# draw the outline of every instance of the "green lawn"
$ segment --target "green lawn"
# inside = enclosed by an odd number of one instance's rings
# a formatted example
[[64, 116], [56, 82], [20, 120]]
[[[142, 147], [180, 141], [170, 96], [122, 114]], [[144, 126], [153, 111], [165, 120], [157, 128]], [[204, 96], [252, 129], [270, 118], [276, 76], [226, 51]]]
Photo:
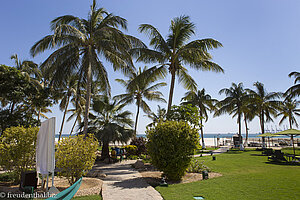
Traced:
[[75, 197], [72, 199], [79, 200], [102, 200], [102, 197], [99, 195], [91, 195], [89, 196]]
[[206, 165], [210, 167], [212, 171], [220, 173], [224, 175], [221, 177], [185, 184], [169, 185], [169, 187], [156, 187], [156, 188], [166, 200], [192, 200], [194, 196], [202, 196], [206, 199], [213, 200], [271, 200], [278, 199], [283, 200], [300, 199], [300, 166], [298, 165], [274, 164], [267, 161], [267, 156], [262, 156], [260, 151], [252, 151], [242, 152], [234, 151], [215, 156], [217, 157], [216, 161], [212, 161], [211, 157], [201, 157], [196, 159], [204, 160]]

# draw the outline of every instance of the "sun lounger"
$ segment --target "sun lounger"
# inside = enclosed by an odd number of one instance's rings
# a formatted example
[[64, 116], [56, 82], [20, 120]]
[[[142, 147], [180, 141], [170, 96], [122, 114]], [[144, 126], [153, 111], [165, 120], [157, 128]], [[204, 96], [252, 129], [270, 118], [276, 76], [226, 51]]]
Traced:
[[283, 161], [287, 162], [286, 158], [284, 157], [284, 153], [281, 152], [281, 150], [275, 150], [275, 153], [267, 158], [269, 159], [267, 160], [279, 161]]

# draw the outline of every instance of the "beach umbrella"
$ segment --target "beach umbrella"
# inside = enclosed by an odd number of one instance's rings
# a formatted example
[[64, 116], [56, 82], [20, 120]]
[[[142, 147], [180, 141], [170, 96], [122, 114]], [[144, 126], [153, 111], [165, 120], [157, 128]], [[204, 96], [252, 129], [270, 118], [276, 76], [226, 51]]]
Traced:
[[295, 157], [295, 150], [293, 138], [300, 135], [300, 130], [294, 129], [289, 129], [279, 132], [275, 133], [278, 135], [290, 136], [292, 141], [292, 143], [294, 155]]
[[255, 136], [258, 137], [268, 137], [268, 138], [269, 148], [270, 146], [270, 137], [272, 137], [281, 136], [279, 135], [276, 133], [277, 134], [267, 132], [267, 133], [262, 134]]

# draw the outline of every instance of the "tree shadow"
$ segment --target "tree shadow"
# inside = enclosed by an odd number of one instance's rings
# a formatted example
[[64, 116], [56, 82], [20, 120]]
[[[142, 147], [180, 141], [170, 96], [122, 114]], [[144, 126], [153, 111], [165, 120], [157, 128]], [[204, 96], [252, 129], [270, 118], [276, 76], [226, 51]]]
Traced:
[[298, 162], [287, 162], [273, 161], [264, 162], [267, 164], [277, 165], [290, 166], [300, 166], [300, 163]]
[[140, 188], [145, 188], [149, 186], [145, 180], [141, 177], [138, 177], [136, 178], [123, 180], [118, 182], [113, 183], [114, 188], [115, 187], [119, 187], [123, 189], [127, 189]]

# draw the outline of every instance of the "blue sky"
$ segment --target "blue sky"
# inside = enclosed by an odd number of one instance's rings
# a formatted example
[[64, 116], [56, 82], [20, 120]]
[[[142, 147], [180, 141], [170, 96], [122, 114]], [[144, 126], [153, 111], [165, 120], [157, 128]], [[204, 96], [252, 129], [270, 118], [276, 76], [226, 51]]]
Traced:
[[[224, 47], [212, 51], [213, 61], [219, 64], [225, 70], [225, 74], [218, 74], [211, 72], [205, 72], [189, 70], [191, 74], [197, 82], [199, 89], [204, 88], [214, 98], [221, 99], [225, 97], [217, 93], [220, 89], [230, 86], [232, 82], [243, 82], [246, 88], [252, 88], [253, 83], [257, 81], [263, 82], [269, 92], [278, 91], [284, 91], [293, 84], [293, 79], [289, 78], [288, 74], [293, 71], [300, 71], [300, 1], [294, 0], [253, 0], [249, 1], [231, 0], [190, 0], [186, 1], [172, 0], [153, 0], [149, 1], [127, 0], [103, 0], [98, 2], [98, 7], [104, 7], [110, 12], [123, 17], [128, 20], [128, 33], [137, 37], [148, 44], [147, 38], [136, 30], [141, 23], [148, 23], [157, 27], [163, 36], [167, 35], [171, 19], [181, 15], [188, 15], [196, 25], [196, 35], [191, 39], [213, 38], [221, 42]], [[17, 53], [21, 59], [31, 59], [37, 63], [41, 63], [49, 54], [45, 53], [32, 58], [29, 53], [30, 47], [41, 38], [50, 33], [49, 22], [58, 16], [70, 14], [86, 19], [92, 0], [53, 0], [49, 1], [33, 0], [12, 0], [1, 2], [0, 13], [1, 36], [0, 41], [0, 64], [13, 65], [10, 55]], [[204, 126], [207, 133], [219, 133], [238, 132], [236, 120], [227, 115], [215, 118], [211, 117]], [[109, 73], [109, 78], [111, 82], [113, 95], [124, 92], [120, 85], [114, 82], [114, 78], [123, 78], [122, 74], [113, 71], [111, 65], [107, 63], [105, 65]], [[50, 117], [56, 116], [57, 133], [61, 123], [62, 112], [54, 105], [52, 114], [46, 114]], [[173, 104], [178, 104], [186, 91], [179, 85], [176, 86]], [[141, 112], [138, 132], [143, 133], [146, 125], [150, 122]], [[255, 133], [259, 131], [259, 123], [256, 118], [250, 124], [250, 132]], [[63, 133], [67, 133], [73, 123], [66, 123]], [[168, 98], [169, 85], [162, 90], [167, 100]], [[157, 111], [157, 102], [150, 103], [152, 110]], [[128, 106], [128, 109], [135, 113], [135, 106]], [[278, 125], [278, 119], [268, 127]], [[136, 63], [137, 67], [145, 65], [142, 63]], [[170, 80], [168, 76], [165, 81], [169, 84]]]

